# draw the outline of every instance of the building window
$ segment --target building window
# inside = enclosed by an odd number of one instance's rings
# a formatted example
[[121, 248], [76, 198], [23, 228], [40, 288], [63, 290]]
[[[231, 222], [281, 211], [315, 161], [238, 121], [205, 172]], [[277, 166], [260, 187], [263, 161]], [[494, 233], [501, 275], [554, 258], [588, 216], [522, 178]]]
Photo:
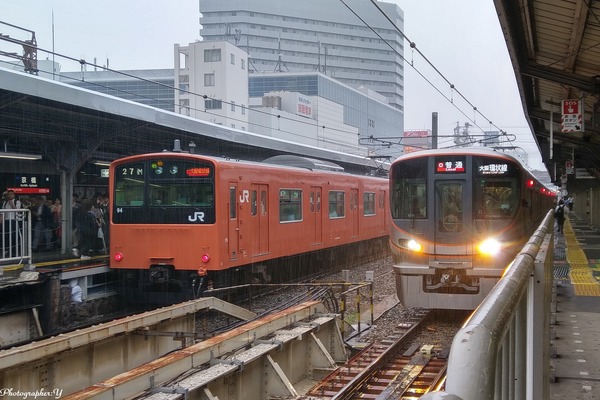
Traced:
[[241, 69], [244, 70], [245, 70], [245, 59], [241, 59]]
[[205, 109], [209, 110], [210, 109], [220, 109], [222, 108], [222, 104], [221, 100], [210, 99], [206, 99], [208, 100], [205, 100]]
[[233, 101], [231, 101], [231, 111], [234, 112], [235, 112], [235, 102]]
[[217, 62], [221, 61], [221, 49], [205, 49], [204, 52], [204, 62]]
[[368, 119], [368, 127], [373, 128], [375, 128], [375, 121], [372, 119]]
[[230, 61], [232, 65], [235, 65], [235, 55], [232, 53], [230, 53]]
[[215, 86], [215, 74], [213, 73], [209, 73], [211, 74], [204, 74], [204, 86]]
[[246, 114], [246, 109], [245, 105], [241, 105], [241, 114], [244, 115]]

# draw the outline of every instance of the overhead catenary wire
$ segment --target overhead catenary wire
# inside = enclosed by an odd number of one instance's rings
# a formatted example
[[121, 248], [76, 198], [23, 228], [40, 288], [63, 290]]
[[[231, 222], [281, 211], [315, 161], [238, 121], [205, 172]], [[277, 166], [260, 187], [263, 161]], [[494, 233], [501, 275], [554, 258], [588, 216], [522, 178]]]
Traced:
[[[377, 3], [377, 0], [370, 0], [372, 4], [376, 7], [381, 14], [409, 44], [412, 49], [417, 52], [436, 73], [448, 84], [450, 89], [458, 94], [471, 108], [474, 113], [480, 115], [501, 133], [501, 136], [505, 136], [506, 132], [495, 124], [488, 118], [470, 101], [466, 97], [461, 91], [457, 89], [453, 83], [423, 54], [417, 46], [390, 18]], [[413, 62], [409, 62], [384, 38], [372, 27], [356, 12], [343, 0], [339, 1], [349, 10], [383, 42], [389, 47], [416, 72], [420, 76], [435, 90], [464, 116], [483, 132], [484, 130], [479, 124], [464, 111], [460, 107], [429, 79], [420, 71], [415, 66]]]

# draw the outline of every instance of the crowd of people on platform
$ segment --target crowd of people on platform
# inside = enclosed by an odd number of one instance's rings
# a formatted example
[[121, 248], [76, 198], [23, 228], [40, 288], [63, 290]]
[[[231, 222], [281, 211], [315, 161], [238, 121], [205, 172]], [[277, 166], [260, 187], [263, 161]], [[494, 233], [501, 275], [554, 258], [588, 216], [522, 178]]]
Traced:
[[[88, 259], [94, 255], [107, 253], [109, 232], [108, 231], [108, 196], [104, 194], [97, 194], [92, 198], [81, 198], [74, 193], [72, 206], [73, 254], [84, 259]], [[42, 195], [33, 197], [21, 196], [17, 199], [13, 190], [9, 189], [3, 193], [0, 205], [3, 210], [10, 209], [29, 209], [31, 217], [32, 247], [33, 252], [55, 251], [61, 248], [63, 209], [61, 199], [51, 200]], [[5, 212], [1, 214], [4, 235], [3, 240], [4, 257], [11, 257], [18, 253], [19, 246], [25, 236], [23, 231], [25, 224], [19, 223], [17, 212]]]
[[92, 199], [82, 198], [81, 200], [78, 195], [74, 193], [73, 198], [73, 254], [82, 259], [88, 259], [95, 254], [106, 254], [108, 247], [109, 232], [108, 229], [108, 196], [104, 194], [99, 194]]

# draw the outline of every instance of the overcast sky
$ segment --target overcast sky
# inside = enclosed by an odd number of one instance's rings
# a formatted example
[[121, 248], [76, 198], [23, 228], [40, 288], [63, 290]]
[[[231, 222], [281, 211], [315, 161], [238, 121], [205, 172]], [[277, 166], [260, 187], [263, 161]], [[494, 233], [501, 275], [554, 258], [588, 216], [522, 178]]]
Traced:
[[[455, 85], [455, 91], [429, 66], [422, 56], [405, 44], [405, 60], [413, 62], [414, 68], [405, 63], [405, 130], [431, 129], [432, 112], [438, 112], [439, 135], [451, 135], [455, 126], [475, 122], [476, 126], [471, 128], [471, 133], [480, 134], [480, 130], [502, 130], [517, 137], [513, 145], [522, 147], [529, 155], [530, 167], [544, 169], [532, 135], [525, 119], [512, 67], [492, 0], [394, 0], [404, 11], [404, 33], [445, 78]], [[3, 0], [0, 21], [27, 28], [35, 32], [39, 48], [91, 62], [96, 58], [99, 65], [106, 65], [108, 58], [110, 69], [138, 69], [173, 68], [173, 43], [186, 45], [199, 39], [199, 0], [105, 0], [97, 2], [65, 0]], [[19, 39], [29, 39], [29, 35], [0, 24], [0, 32]], [[68, 63], [60, 59], [63, 72], [79, 70], [78, 63]], [[452, 144], [451, 140], [440, 139], [440, 147]], [[37, 58], [44, 59], [49, 55], [41, 50]], [[486, 117], [475, 112], [462, 96]]]

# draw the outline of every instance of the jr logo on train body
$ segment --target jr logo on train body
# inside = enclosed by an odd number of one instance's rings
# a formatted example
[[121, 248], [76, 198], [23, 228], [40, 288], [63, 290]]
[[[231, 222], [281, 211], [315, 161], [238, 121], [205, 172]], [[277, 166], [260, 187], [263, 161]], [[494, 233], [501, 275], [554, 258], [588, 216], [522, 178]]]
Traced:
[[242, 190], [241, 194], [240, 192], [239, 201], [241, 203], [249, 203], [249, 191], [247, 190]]
[[191, 222], [204, 222], [204, 218], [205, 216], [204, 212], [200, 212], [196, 211], [198, 212], [194, 212], [194, 214], [188, 216], [188, 220]]

